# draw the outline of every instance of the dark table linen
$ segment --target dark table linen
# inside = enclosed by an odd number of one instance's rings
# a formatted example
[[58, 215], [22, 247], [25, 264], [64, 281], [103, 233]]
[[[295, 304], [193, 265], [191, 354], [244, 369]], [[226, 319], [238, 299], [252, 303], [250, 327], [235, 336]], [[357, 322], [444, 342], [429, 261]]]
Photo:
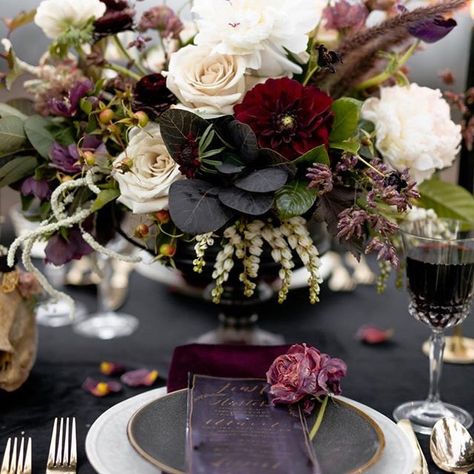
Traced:
[[[19, 391], [10, 394], [0, 393], [0, 457], [3, 453], [7, 437], [24, 432], [33, 437], [35, 473], [44, 472], [53, 418], [57, 416], [76, 416], [78, 421], [79, 461], [79, 474], [95, 473], [84, 455], [84, 443], [87, 430], [97, 417], [111, 406], [124, 399], [143, 391], [139, 389], [126, 389], [123, 393], [100, 399], [95, 398], [81, 389], [81, 384], [87, 376], [97, 376], [100, 360], [120, 361], [131, 367], [144, 367], [157, 368], [162, 376], [166, 376], [174, 348], [214, 328], [216, 323], [216, 308], [204, 302], [171, 293], [166, 287], [137, 275], [132, 275], [130, 299], [122, 310], [140, 317], [140, 328], [131, 337], [109, 341], [89, 339], [74, 334], [70, 328], [40, 328], [38, 360], [28, 381]], [[282, 306], [271, 302], [262, 314], [261, 328], [285, 335], [288, 343], [307, 342], [332, 355], [343, 358], [348, 363], [349, 371], [343, 385], [344, 395], [368, 405], [390, 417], [394, 407], [401, 402], [424, 398], [428, 389], [428, 360], [421, 352], [421, 344], [428, 337], [429, 330], [407, 314], [407, 295], [391, 287], [382, 295], [377, 295], [373, 288], [361, 287], [351, 294], [333, 293], [324, 288], [320, 303], [312, 307], [307, 301], [307, 292], [303, 290], [291, 293], [288, 302]], [[444, 400], [461, 406], [474, 413], [474, 366], [445, 365], [442, 383]], [[381, 346], [365, 346], [355, 339], [356, 330], [363, 324], [372, 324], [396, 330], [392, 342]], [[72, 292], [91, 309], [95, 309], [95, 295], [91, 290], [76, 290]], [[474, 318], [470, 317], [465, 326], [465, 334], [474, 336]], [[430, 473], [442, 472], [431, 466]], [[428, 438], [422, 437], [426, 449]], [[161, 377], [157, 386], [165, 383]]]

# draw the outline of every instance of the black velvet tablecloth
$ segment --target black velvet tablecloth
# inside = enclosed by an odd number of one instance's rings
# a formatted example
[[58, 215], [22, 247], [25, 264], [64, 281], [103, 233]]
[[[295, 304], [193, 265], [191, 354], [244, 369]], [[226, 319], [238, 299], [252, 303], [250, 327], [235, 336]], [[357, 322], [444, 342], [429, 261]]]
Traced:
[[[0, 393], [0, 454], [2, 456], [7, 437], [23, 432], [33, 437], [35, 473], [44, 472], [53, 418], [57, 416], [76, 416], [78, 421], [79, 451], [79, 474], [94, 473], [84, 454], [84, 442], [87, 431], [96, 418], [108, 408], [126, 398], [141, 393], [140, 389], [127, 389], [122, 393], [102, 399], [95, 398], [81, 389], [82, 382], [88, 376], [98, 375], [98, 364], [104, 360], [121, 361], [132, 367], [156, 367], [162, 376], [157, 386], [164, 383], [173, 348], [213, 328], [216, 323], [216, 309], [209, 304], [186, 297], [170, 293], [166, 287], [137, 275], [132, 275], [130, 296], [124, 310], [139, 317], [140, 326], [137, 332], [129, 338], [106, 341], [87, 339], [74, 334], [70, 328], [52, 329], [40, 328], [38, 360], [28, 381], [18, 392], [10, 394]], [[407, 315], [407, 294], [390, 288], [380, 297], [373, 288], [361, 287], [351, 294], [333, 293], [324, 288], [320, 303], [314, 307], [308, 304], [305, 290], [292, 293], [286, 305], [270, 303], [262, 315], [261, 327], [285, 335], [288, 342], [306, 342], [347, 361], [349, 372], [343, 387], [345, 395], [370, 406], [389, 416], [396, 405], [409, 400], [424, 398], [428, 387], [428, 360], [420, 351], [421, 345], [428, 335], [428, 329]], [[445, 365], [442, 383], [444, 399], [474, 412], [474, 366]], [[383, 346], [366, 346], [355, 340], [355, 332], [362, 324], [372, 324], [396, 330], [392, 342]], [[91, 290], [74, 290], [73, 294], [94, 310], [95, 296]], [[474, 317], [465, 324], [465, 333], [474, 336]], [[430, 473], [442, 472], [432, 467]], [[425, 449], [427, 438], [423, 437]]]

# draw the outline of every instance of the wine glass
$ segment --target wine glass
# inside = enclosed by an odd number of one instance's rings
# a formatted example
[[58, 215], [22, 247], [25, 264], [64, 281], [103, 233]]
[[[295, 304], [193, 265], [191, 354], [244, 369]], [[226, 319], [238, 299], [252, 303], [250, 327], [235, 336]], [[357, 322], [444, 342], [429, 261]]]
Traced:
[[[98, 309], [96, 313], [89, 315], [82, 321], [77, 323], [74, 327], [74, 331], [83, 336], [107, 340], [131, 335], [137, 328], [139, 324], [138, 319], [134, 316], [127, 314], [114, 311], [114, 302], [117, 290], [124, 291], [124, 288], [116, 288], [114, 285], [115, 270], [113, 265], [114, 259], [108, 255], [97, 254], [97, 265], [101, 275], [101, 280], [98, 286]], [[124, 245], [123, 240], [117, 240], [108, 245], [108, 247], [118, 252], [123, 251]]]
[[441, 402], [439, 389], [445, 341], [445, 329], [462, 323], [470, 312], [474, 288], [474, 235], [472, 231], [465, 231], [465, 225], [456, 220], [440, 219], [434, 221], [430, 219], [404, 223], [401, 231], [406, 260], [406, 269], [410, 299], [409, 312], [415, 318], [431, 328], [430, 371], [430, 387], [428, 397], [425, 401], [415, 401], [404, 403], [395, 409], [393, 415], [396, 420], [409, 419], [415, 431], [425, 434], [430, 434], [435, 423], [443, 417], [453, 417], [468, 428], [473, 422], [472, 416], [462, 408]]
[[[36, 320], [39, 325], [49, 327], [61, 327], [70, 325], [79, 321], [83, 320], [87, 313], [87, 309], [85, 305], [75, 299], [75, 309], [73, 315], [70, 303], [65, 299], [49, 297], [39, 303], [36, 307]], [[57, 288], [63, 291], [66, 277], [66, 266], [57, 266], [50, 264], [45, 264], [44, 269], [44, 273], [50, 283]]]

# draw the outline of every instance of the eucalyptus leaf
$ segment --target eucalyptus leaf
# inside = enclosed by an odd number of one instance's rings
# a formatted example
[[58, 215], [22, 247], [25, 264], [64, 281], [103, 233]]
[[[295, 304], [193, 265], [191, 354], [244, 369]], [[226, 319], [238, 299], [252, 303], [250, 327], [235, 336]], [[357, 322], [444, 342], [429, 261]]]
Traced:
[[444, 218], [451, 218], [471, 223], [474, 222], [474, 196], [464, 188], [455, 184], [435, 179], [430, 179], [421, 183], [418, 187], [421, 197], [419, 203], [422, 207], [434, 209], [438, 216]]
[[219, 191], [219, 200], [226, 206], [241, 213], [253, 216], [260, 216], [268, 212], [272, 207], [274, 198], [272, 194], [254, 193], [247, 192], [237, 188], [232, 187], [230, 188], [224, 188]]
[[226, 122], [226, 130], [231, 142], [237, 148], [240, 158], [246, 163], [252, 163], [258, 158], [259, 150], [257, 137], [250, 126], [236, 120]]
[[208, 182], [197, 179], [190, 180], [181, 180], [173, 183], [170, 188], [169, 201], [169, 210], [173, 223], [183, 232], [195, 235], [216, 231], [225, 225], [236, 213], [232, 210], [222, 205], [218, 197], [218, 189]]
[[241, 162], [239, 156], [232, 152], [226, 152], [221, 155], [222, 163], [215, 168], [221, 173], [230, 175], [237, 174], [241, 172], [245, 169], [245, 165]]
[[12, 105], [5, 103], [0, 103], [0, 117], [6, 117], [13, 116], [18, 118], [22, 120], [24, 120], [28, 117], [26, 115]]
[[277, 211], [282, 219], [287, 219], [304, 214], [313, 206], [316, 200], [317, 196], [316, 190], [308, 188], [307, 182], [299, 180], [295, 180], [278, 191], [275, 196], [275, 202]]
[[107, 189], [101, 191], [97, 196], [91, 208], [92, 212], [96, 212], [101, 209], [106, 205], [118, 198], [121, 192], [117, 189]]
[[244, 177], [237, 179], [234, 184], [238, 188], [245, 191], [259, 193], [264, 193], [277, 191], [279, 189], [287, 182], [288, 176], [288, 172], [281, 168], [267, 168], [255, 171]]
[[319, 146], [314, 148], [310, 150], [301, 156], [292, 161], [291, 163], [300, 166], [309, 166], [315, 163], [325, 164], [329, 166], [330, 162], [329, 155], [324, 144]]
[[196, 159], [196, 154], [199, 150], [199, 141], [210, 125], [206, 120], [188, 111], [177, 109], [169, 109], [160, 116], [159, 121], [161, 134], [170, 155], [178, 164], [185, 165]]
[[55, 140], [51, 132], [49, 131], [50, 121], [38, 115], [34, 115], [27, 119], [24, 124], [24, 129], [29, 141], [39, 154], [44, 158], [49, 158], [49, 152]]
[[330, 142], [343, 142], [354, 136], [357, 133], [360, 117], [362, 102], [352, 98], [342, 97], [334, 102], [332, 106], [332, 110], [335, 115], [334, 122], [330, 136]]
[[0, 169], [0, 188], [3, 187], [8, 186], [26, 177], [31, 174], [35, 169], [38, 164], [37, 159], [33, 156], [23, 156], [14, 159], [10, 161], [1, 168]]
[[24, 116], [19, 118], [25, 118], [28, 116], [34, 115], [35, 113], [34, 107], [34, 103], [32, 99], [25, 97], [20, 97], [18, 98], [14, 98], [7, 100], [6, 104], [12, 107], [18, 111]]
[[22, 148], [26, 141], [26, 138], [23, 129], [23, 120], [16, 116], [7, 116], [0, 119], [0, 155], [5, 155], [16, 151]]

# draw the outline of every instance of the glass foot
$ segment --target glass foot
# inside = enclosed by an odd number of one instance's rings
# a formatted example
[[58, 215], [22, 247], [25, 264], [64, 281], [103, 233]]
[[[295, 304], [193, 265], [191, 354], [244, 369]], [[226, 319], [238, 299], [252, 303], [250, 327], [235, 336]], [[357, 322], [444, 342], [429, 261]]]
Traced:
[[36, 320], [39, 325], [49, 327], [62, 327], [70, 325], [83, 320], [87, 313], [87, 308], [81, 302], [75, 302], [75, 312], [74, 316], [71, 316], [71, 307], [66, 301], [62, 300], [55, 301], [49, 300], [38, 305], [36, 309]]
[[415, 401], [405, 403], [396, 408], [393, 413], [393, 418], [397, 421], [404, 419], [409, 419], [415, 432], [429, 435], [437, 421], [444, 417], [453, 417], [467, 428], [471, 426], [473, 422], [473, 418], [468, 412], [461, 408], [453, 405], [447, 404], [441, 402], [433, 403], [426, 401]]
[[98, 313], [90, 315], [84, 321], [80, 322], [74, 326], [74, 330], [76, 333], [86, 337], [97, 338], [104, 340], [108, 340], [131, 335], [137, 328], [139, 323], [137, 318], [128, 314], [111, 312], [104, 313]]

